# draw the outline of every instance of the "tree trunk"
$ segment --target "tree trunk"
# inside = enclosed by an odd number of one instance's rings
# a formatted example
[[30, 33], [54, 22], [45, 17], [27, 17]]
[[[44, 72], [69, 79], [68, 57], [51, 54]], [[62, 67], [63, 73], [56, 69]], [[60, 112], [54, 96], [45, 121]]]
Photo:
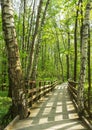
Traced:
[[82, 38], [83, 26], [83, 2], [84, 1], [80, 0], [81, 4], [81, 12], [80, 10], [81, 14], [81, 21], [80, 34], [80, 53], [82, 49]]
[[62, 82], [64, 82], [64, 76], [63, 65], [60, 54], [60, 44], [57, 31], [55, 26], [56, 34], [56, 44], [58, 52], [58, 56], [61, 68], [62, 74]]
[[[23, 27], [22, 34], [22, 53], [24, 53], [26, 48], [25, 43], [25, 37], [26, 33], [25, 28], [26, 22], [25, 24], [26, 14], [26, 0], [23, 0], [23, 9], [24, 7], [23, 16], [23, 22], [22, 27], [23, 25], [22, 29]], [[26, 58], [22, 57], [22, 65], [23, 71], [26, 66], [25, 65], [26, 61], [25, 63], [25, 59]]]
[[[39, 31], [37, 43], [35, 49], [36, 47], [34, 55], [33, 64], [32, 70], [31, 77], [32, 80], [36, 80], [37, 70], [37, 66], [39, 54], [39, 51], [41, 47], [41, 40], [43, 28], [46, 14], [50, 0], [47, 0], [45, 8], [43, 14], [42, 21], [41, 19], [40, 31]], [[42, 65], [44, 65], [43, 63]], [[44, 57], [45, 57], [45, 56], [44, 55]]]
[[90, 112], [91, 106], [91, 100], [90, 102], [91, 98], [91, 64], [90, 57], [91, 59], [90, 51], [91, 47], [90, 49], [90, 27], [89, 25], [89, 29], [88, 33], [89, 31], [88, 42], [88, 107]]
[[[31, 20], [29, 15], [28, 23], [29, 21], [28, 25], [28, 29], [27, 34], [28, 32], [27, 43], [27, 51], [31, 50], [29, 49], [30, 45], [30, 38], [32, 30], [32, 22], [34, 21], [33, 17], [34, 19], [34, 13], [36, 1], [33, 1], [33, 7], [30, 6], [30, 12], [28, 13], [31, 13], [31, 18]], [[31, 8], [32, 8], [32, 12], [31, 12]]]
[[2, 20], [4, 36], [5, 41], [7, 50], [8, 60], [9, 73], [9, 77], [11, 82], [12, 94], [12, 116], [14, 117], [19, 114], [21, 119], [26, 117], [27, 115], [27, 103], [25, 95], [25, 87], [24, 83], [23, 74], [22, 72], [20, 60], [19, 53], [18, 45], [16, 35], [15, 27], [14, 23], [13, 10], [11, 2], [11, 0], [4, 0], [1, 2], [2, 12]]
[[88, 34], [89, 22], [90, 8], [90, 2], [88, 2], [86, 8], [86, 10], [84, 20], [83, 27], [82, 42], [82, 48], [81, 61], [81, 65], [80, 76], [78, 90], [78, 110], [80, 115], [83, 114], [84, 108], [84, 87], [85, 83], [86, 71], [87, 55], [87, 50], [88, 38]]
[[39, 7], [38, 8], [38, 12], [37, 16], [35, 29], [32, 39], [31, 50], [29, 56], [29, 61], [27, 69], [26, 77], [28, 77], [28, 79], [29, 79], [31, 75], [32, 67], [33, 60], [35, 47], [35, 43], [38, 31], [40, 20], [42, 8], [43, 0], [40, 0]]
[[69, 55], [70, 43], [70, 33], [68, 31], [68, 54], [66, 56], [67, 68], [67, 79], [71, 78], [70, 77], [70, 60]]
[[76, 13], [75, 25], [74, 34], [74, 48], [75, 52], [74, 50], [75, 54], [74, 57], [75, 55], [74, 60], [74, 81], [76, 81], [77, 73], [77, 32], [78, 20], [78, 16], [79, 8], [80, 0], [79, 0], [78, 5], [78, 7]]

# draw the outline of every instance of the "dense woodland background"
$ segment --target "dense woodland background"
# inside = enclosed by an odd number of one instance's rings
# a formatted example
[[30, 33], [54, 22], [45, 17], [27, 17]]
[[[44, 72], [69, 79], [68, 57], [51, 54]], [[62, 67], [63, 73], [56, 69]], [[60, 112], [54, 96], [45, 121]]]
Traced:
[[[35, 81], [48, 80], [52, 81], [57, 80], [61, 82], [65, 82], [69, 79], [79, 83], [78, 90], [84, 94], [78, 97], [87, 98], [88, 105], [90, 110], [92, 109], [91, 106], [92, 101], [91, 97], [92, 97], [91, 85], [92, 77], [91, 79], [92, 71], [92, 65], [91, 67], [92, 59], [91, 61], [92, 55], [92, 10], [88, 7], [92, 4], [90, 0], [71, 0], [73, 1], [65, 0], [16, 0], [12, 0], [12, 3], [14, 11], [13, 17], [15, 22], [16, 34], [19, 52], [22, 68], [24, 82], [28, 82], [30, 80]], [[5, 17], [1, 10], [0, 13], [0, 68], [0, 92], [2, 99], [5, 104], [5, 100], [4, 96], [8, 94], [8, 96], [13, 97], [12, 93], [13, 85], [11, 81], [12, 80], [11, 75], [9, 68], [9, 60], [8, 53], [9, 49], [5, 43], [3, 32], [2, 28], [4, 28], [4, 20], [1, 20]], [[0, 112], [3, 113], [7, 112], [2, 105], [2, 110]], [[85, 66], [81, 64], [84, 56]], [[85, 26], [88, 30], [83, 34]], [[79, 89], [80, 85], [83, 86], [81, 90]], [[82, 44], [86, 44], [86, 48], [84, 45], [84, 50]], [[84, 82], [80, 83], [81, 79]], [[8, 98], [9, 102], [12, 99]], [[88, 8], [89, 10], [90, 14], [88, 14]], [[85, 16], [86, 12], [88, 17]], [[88, 22], [85, 24], [85, 20]], [[84, 71], [81, 72], [83, 69], [84, 66]], [[84, 79], [81, 78], [81, 74]], [[3, 10], [3, 5], [2, 8]]]

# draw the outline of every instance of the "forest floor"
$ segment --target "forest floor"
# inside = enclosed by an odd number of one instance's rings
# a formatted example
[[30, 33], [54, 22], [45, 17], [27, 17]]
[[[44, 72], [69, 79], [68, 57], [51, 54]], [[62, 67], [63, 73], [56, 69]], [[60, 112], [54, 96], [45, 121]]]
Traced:
[[38, 103], [34, 104], [32, 108], [31, 109], [31, 113], [29, 118], [22, 120], [18, 121], [11, 129], [12, 130], [31, 130], [29, 129], [36, 130], [88, 130], [87, 126], [80, 120], [75, 108], [72, 102], [68, 93], [67, 86], [67, 84], [65, 83], [61, 85], [57, 85], [57, 86], [54, 91], [45, 96], [45, 98], [40, 99], [40, 101]]

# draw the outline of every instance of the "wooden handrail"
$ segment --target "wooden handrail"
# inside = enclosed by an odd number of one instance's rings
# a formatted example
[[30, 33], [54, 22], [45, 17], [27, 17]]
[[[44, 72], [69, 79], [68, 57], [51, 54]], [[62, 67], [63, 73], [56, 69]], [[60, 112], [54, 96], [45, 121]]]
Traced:
[[56, 81], [52, 82], [48, 81], [50, 82], [46, 81], [39, 81], [38, 85], [39, 83], [39, 86], [36, 86], [36, 82], [30, 81], [29, 83], [28, 96], [28, 106], [31, 107], [32, 105], [33, 104], [39, 100], [40, 98], [44, 96], [48, 93], [54, 89], [58, 82]]
[[[68, 89], [73, 99], [77, 105], [78, 107], [77, 100], [78, 90], [77, 90], [75, 86], [77, 86], [75, 85], [79, 83], [72, 81], [68, 80]], [[87, 113], [88, 113], [89, 117], [91, 116], [92, 118], [92, 112], [90, 112], [86, 103], [85, 101], [84, 103], [84, 107], [86, 108], [84, 108]], [[86, 98], [86, 100], [87, 100], [87, 99]]]
[[77, 96], [78, 92], [76, 88], [76, 85], [79, 83], [72, 81], [68, 80], [68, 89], [71, 95], [77, 104]]

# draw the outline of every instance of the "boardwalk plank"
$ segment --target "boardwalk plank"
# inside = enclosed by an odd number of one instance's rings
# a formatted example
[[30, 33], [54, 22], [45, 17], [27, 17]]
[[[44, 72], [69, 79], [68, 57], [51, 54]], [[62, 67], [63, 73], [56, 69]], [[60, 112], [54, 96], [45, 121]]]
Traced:
[[79, 118], [78, 114], [77, 114], [74, 106], [71, 100], [67, 90], [67, 84], [65, 83], [61, 85], [57, 85], [56, 89], [52, 92], [54, 93], [50, 93], [44, 98], [40, 99], [40, 100], [36, 105], [35, 103], [31, 110], [31, 114], [29, 118], [24, 120], [22, 120], [16, 123], [12, 130], [88, 130], [88, 129]]

